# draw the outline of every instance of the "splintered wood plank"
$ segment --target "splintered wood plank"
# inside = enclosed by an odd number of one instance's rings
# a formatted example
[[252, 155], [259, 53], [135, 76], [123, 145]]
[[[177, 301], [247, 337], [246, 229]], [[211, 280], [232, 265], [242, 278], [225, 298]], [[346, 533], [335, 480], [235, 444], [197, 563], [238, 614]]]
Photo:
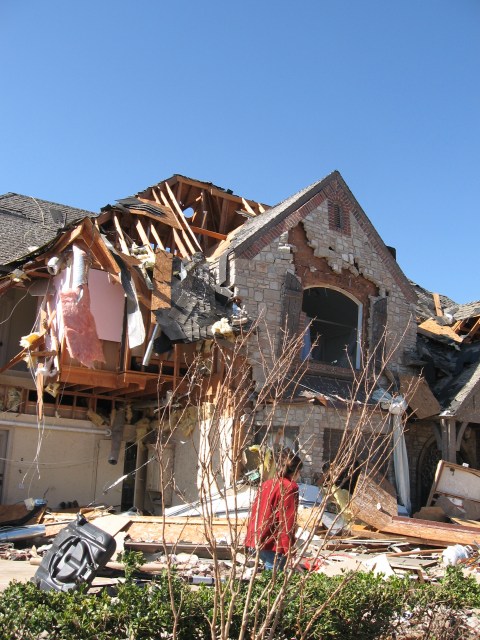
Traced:
[[185, 257], [189, 256], [192, 252], [187, 249], [181, 238], [179, 232], [178, 234], [177, 229], [181, 230], [181, 226], [178, 221], [173, 210], [171, 208], [165, 195], [162, 191], [159, 191], [160, 196], [165, 205], [170, 207], [171, 211], [172, 211], [172, 215], [175, 219], [177, 223], [176, 227], [172, 226], [172, 229], [175, 246], [180, 250], [181, 254]]
[[128, 517], [115, 515], [112, 514], [95, 518], [94, 523], [97, 527], [108, 533], [114, 537], [118, 533], [124, 529], [129, 525], [131, 521]]
[[433, 293], [432, 295], [435, 307], [435, 312], [437, 316], [443, 316], [443, 311], [441, 306], [440, 297], [438, 293]]
[[454, 523], [465, 526], [468, 526], [480, 529], [480, 523], [479, 521], [467, 519], [459, 518], [452, 517], [451, 519]]
[[81, 239], [86, 247], [87, 253], [93, 254], [101, 266], [106, 270], [115, 273], [119, 273], [120, 269], [118, 265], [115, 261], [110, 251], [106, 246], [99, 232], [95, 227], [90, 219], [86, 218], [82, 223], [83, 231]]
[[187, 257], [191, 255], [193, 255], [192, 254], [191, 250], [187, 249], [179, 233], [173, 227], [172, 232], [173, 230], [173, 236], [175, 244], [175, 245], [180, 251], [183, 257]]

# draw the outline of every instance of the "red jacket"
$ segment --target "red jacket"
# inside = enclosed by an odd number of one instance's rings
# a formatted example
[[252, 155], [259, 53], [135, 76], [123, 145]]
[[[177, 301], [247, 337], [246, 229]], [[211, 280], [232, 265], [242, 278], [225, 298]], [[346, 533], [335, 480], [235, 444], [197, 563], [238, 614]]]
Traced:
[[287, 554], [294, 541], [298, 503], [298, 484], [286, 478], [266, 480], [260, 487], [253, 504], [245, 541], [245, 545], [250, 548], [259, 548], [263, 550], [270, 550], [280, 554]]

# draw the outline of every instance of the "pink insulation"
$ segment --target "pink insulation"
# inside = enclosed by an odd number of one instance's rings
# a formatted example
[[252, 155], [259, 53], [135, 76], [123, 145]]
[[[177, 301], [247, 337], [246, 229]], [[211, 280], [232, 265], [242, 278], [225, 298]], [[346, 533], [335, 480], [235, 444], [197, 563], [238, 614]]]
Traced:
[[77, 302], [79, 289], [69, 289], [60, 293], [65, 338], [68, 351], [71, 357], [77, 360], [86, 367], [93, 368], [95, 362], [104, 363], [105, 361], [101, 342], [98, 337], [94, 319], [90, 309], [90, 297], [88, 287], [84, 285], [81, 299]]

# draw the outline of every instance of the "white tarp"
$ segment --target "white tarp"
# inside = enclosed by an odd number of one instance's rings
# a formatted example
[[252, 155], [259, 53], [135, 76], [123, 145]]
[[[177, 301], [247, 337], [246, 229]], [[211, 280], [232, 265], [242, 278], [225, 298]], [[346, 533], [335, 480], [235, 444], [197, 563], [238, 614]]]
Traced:
[[405, 440], [403, 426], [402, 416], [407, 407], [407, 403], [402, 396], [398, 396], [392, 399], [389, 408], [390, 415], [391, 413], [393, 441], [393, 451], [395, 478], [397, 491], [401, 505], [402, 503], [410, 516], [411, 513], [411, 503], [409, 473], [409, 466]]

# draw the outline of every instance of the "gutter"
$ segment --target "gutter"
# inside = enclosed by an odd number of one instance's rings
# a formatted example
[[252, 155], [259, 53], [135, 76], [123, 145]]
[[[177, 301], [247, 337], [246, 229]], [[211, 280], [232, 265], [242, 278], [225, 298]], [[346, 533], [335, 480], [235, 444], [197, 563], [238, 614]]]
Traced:
[[[111, 437], [111, 429], [94, 429], [86, 427], [72, 427], [60, 425], [47, 424], [42, 425], [42, 428], [57, 431], [61, 431], [79, 433], [85, 433], [93, 435], [102, 435]], [[39, 427], [37, 423], [22, 421], [8, 420], [0, 419], [0, 426], [15, 426], [25, 428], [39, 429]]]

